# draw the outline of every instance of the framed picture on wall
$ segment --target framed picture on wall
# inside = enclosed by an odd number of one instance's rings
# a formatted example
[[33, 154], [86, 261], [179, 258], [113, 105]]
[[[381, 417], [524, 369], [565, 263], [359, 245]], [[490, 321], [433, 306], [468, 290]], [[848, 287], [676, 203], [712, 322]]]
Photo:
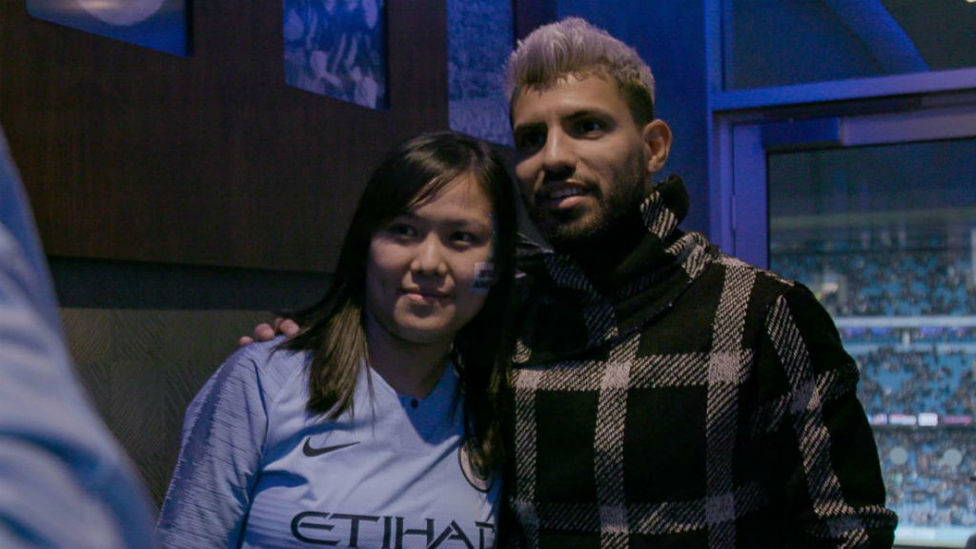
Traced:
[[37, 18], [100, 35], [177, 55], [189, 55], [189, 44], [187, 0], [27, 0], [27, 12]]
[[510, 146], [514, 146], [509, 123], [509, 108], [505, 87], [506, 78], [505, 69], [507, 61], [515, 46], [515, 9], [511, 0], [447, 0], [448, 32], [448, 76], [449, 120], [451, 129], [489, 141]]
[[374, 109], [388, 108], [385, 0], [284, 0], [284, 14], [283, 21], [285, 78], [287, 84], [315, 93], [332, 97]]

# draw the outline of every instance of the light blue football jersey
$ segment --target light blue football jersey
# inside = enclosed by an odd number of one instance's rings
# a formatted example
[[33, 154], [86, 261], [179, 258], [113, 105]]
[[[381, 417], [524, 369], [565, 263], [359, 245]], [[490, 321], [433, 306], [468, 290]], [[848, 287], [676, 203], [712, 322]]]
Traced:
[[355, 547], [385, 549], [494, 547], [500, 485], [498, 474], [480, 475], [472, 472], [462, 448], [464, 414], [458, 374], [449, 366], [426, 400], [400, 396], [374, 371], [364, 368], [359, 377], [352, 409], [332, 422], [306, 412], [309, 354], [272, 350], [277, 341], [253, 344], [237, 352], [212, 376], [188, 408], [178, 464], [161, 513], [158, 530], [165, 546], [182, 549], [224, 547]]
[[154, 548], [152, 528], [153, 507], [133, 465], [97, 414], [76, 374], [64, 338], [50, 275], [27, 196], [0, 127], [0, 548], [68, 547], [82, 549]]

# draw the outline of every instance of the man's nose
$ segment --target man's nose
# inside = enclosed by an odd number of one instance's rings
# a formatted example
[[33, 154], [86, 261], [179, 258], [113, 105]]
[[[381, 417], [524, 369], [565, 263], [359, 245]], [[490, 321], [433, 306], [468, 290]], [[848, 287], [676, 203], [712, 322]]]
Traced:
[[562, 132], [558, 130], [553, 130], [548, 136], [542, 150], [542, 157], [543, 169], [546, 173], [548, 178], [561, 178], [566, 177], [574, 171], [576, 160], [575, 153], [572, 146], [571, 139]]
[[416, 254], [411, 266], [412, 270], [424, 274], [432, 275], [434, 274], [442, 276], [447, 274], [447, 266], [443, 246], [435, 234], [430, 234], [418, 245]]

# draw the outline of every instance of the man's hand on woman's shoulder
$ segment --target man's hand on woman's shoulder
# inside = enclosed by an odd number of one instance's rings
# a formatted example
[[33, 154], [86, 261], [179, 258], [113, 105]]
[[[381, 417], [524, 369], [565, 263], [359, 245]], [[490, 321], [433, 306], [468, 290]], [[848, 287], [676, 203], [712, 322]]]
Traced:
[[288, 338], [294, 337], [301, 328], [293, 319], [281, 317], [276, 317], [272, 324], [264, 323], [258, 324], [255, 328], [252, 336], [242, 336], [239, 340], [239, 345], [242, 346], [258, 341], [269, 341], [279, 335], [284, 335]]

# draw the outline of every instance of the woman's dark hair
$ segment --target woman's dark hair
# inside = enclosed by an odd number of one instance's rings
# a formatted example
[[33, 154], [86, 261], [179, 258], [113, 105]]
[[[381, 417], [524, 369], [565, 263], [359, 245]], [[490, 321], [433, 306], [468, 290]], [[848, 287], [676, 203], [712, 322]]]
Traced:
[[489, 469], [498, 465], [502, 458], [501, 414], [506, 406], [507, 374], [512, 341], [510, 333], [515, 262], [516, 223], [514, 186], [501, 160], [486, 144], [454, 132], [438, 132], [420, 135], [399, 145], [382, 162], [372, 175], [359, 202], [343, 244], [333, 281], [324, 298], [311, 307], [294, 315], [303, 328], [295, 338], [282, 344], [285, 349], [313, 351], [310, 367], [308, 409], [332, 420], [351, 407], [357, 379], [366, 357], [364, 322], [365, 279], [371, 241], [375, 233], [391, 220], [430, 199], [461, 176], [470, 175], [491, 199], [494, 230], [493, 244], [494, 282], [479, 313], [457, 333], [454, 342], [454, 360], [465, 396], [467, 443], [478, 466]]

